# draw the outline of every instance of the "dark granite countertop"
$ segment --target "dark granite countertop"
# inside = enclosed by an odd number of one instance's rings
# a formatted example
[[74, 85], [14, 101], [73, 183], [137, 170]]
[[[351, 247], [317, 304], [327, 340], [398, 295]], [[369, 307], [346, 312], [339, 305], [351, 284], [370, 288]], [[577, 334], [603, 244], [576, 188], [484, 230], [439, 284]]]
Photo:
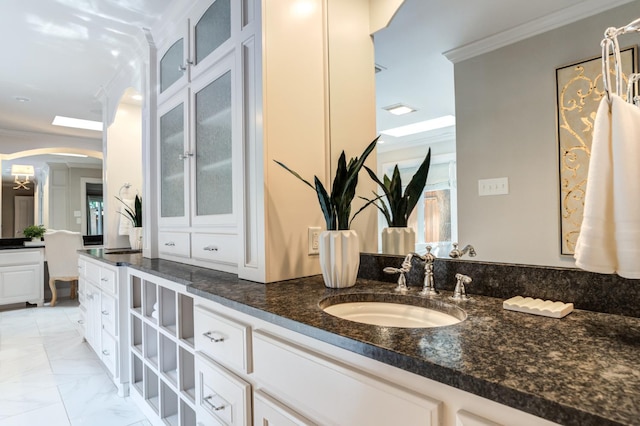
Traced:
[[[351, 351], [561, 424], [572, 425], [625, 425], [640, 424], [640, 318], [577, 310], [561, 320], [502, 310], [502, 299], [483, 296], [473, 296], [472, 300], [458, 303], [448, 300], [449, 292], [444, 292], [436, 298], [446, 303], [456, 304], [467, 312], [469, 318], [456, 325], [427, 329], [408, 329], [384, 327], [355, 323], [337, 318], [323, 312], [317, 304], [327, 296], [360, 293], [393, 295], [394, 284], [359, 279], [355, 287], [340, 290], [326, 289], [321, 276], [317, 276], [269, 284], [263, 284], [240, 280], [235, 275], [163, 260], [143, 258], [140, 254], [104, 255], [101, 250], [88, 250], [87, 254], [112, 264], [124, 265], [187, 285], [189, 292], [300, 333]], [[423, 300], [416, 294], [419, 289], [412, 289], [406, 298], [419, 305]]]

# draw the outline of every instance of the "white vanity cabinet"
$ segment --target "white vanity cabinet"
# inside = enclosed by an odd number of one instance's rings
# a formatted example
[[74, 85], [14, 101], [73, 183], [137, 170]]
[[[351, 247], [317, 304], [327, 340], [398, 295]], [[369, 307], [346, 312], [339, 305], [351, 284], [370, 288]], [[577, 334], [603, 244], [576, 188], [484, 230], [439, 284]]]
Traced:
[[196, 386], [194, 344], [194, 306], [193, 297], [187, 294], [185, 286], [129, 268], [127, 279], [129, 298], [128, 314], [130, 319], [129, 339], [126, 343], [130, 368], [131, 397], [154, 424], [159, 424], [196, 426], [196, 412], [195, 408]]
[[[214, 265], [216, 269], [237, 272], [239, 246], [238, 239], [238, 225], [241, 208], [240, 183], [243, 169], [242, 152], [242, 85], [239, 73], [241, 60], [238, 50], [242, 22], [238, 18], [242, 2], [201, 0], [192, 7], [185, 25], [189, 32], [183, 37], [168, 38], [159, 60], [158, 129], [158, 155], [157, 175], [159, 184], [159, 235], [158, 250], [160, 257], [202, 266]], [[173, 82], [162, 83], [166, 75], [172, 76]], [[180, 74], [173, 70], [181, 67]]]
[[128, 320], [126, 306], [127, 295], [125, 283], [125, 267], [118, 267], [81, 255], [79, 259], [79, 296], [81, 315], [84, 322], [84, 337], [96, 353], [109, 372], [117, 388], [120, 396], [128, 395], [128, 386], [129, 378], [127, 357], [128, 351], [126, 346], [120, 344], [121, 336], [128, 336]]
[[43, 258], [43, 249], [39, 248], [32, 248], [28, 249], [14, 249], [0, 250], [0, 305], [27, 302], [43, 306], [44, 302], [43, 269], [44, 265]]

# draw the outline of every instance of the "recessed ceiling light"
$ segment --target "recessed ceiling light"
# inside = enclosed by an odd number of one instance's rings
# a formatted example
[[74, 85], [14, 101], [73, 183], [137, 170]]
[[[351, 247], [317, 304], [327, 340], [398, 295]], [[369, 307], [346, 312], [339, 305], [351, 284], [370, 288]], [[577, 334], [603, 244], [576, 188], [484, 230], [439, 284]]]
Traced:
[[83, 158], [87, 158], [89, 156], [82, 154], [70, 153], [66, 153], [62, 152], [60, 153], [52, 153], [52, 155], [62, 156], [75, 157]]
[[52, 123], [54, 125], [68, 127], [83, 129], [99, 131], [103, 130], [103, 122], [73, 118], [61, 116], [56, 116]]
[[386, 130], [382, 130], [381, 133], [396, 137], [400, 137], [420, 133], [438, 129], [453, 126], [455, 125], [455, 117], [451, 115], [444, 116], [429, 120], [419, 122]]
[[31, 101], [30, 100], [30, 98], [25, 97], [21, 96], [14, 96], [14, 99], [19, 102], [23, 103]]
[[412, 112], [416, 111], [417, 110], [413, 108], [406, 105], [400, 104], [397, 104], [382, 108], [393, 114], [396, 115], [403, 115]]

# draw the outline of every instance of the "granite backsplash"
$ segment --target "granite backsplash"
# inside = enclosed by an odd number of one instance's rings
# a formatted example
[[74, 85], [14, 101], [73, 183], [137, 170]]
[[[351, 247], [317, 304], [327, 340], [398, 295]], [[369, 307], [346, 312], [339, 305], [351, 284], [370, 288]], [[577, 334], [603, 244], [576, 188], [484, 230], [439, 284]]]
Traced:
[[[455, 274], [460, 273], [470, 276], [474, 281], [465, 287], [468, 295], [478, 294], [503, 299], [507, 299], [517, 295], [571, 303], [578, 309], [636, 317], [640, 317], [640, 279], [626, 279], [619, 276], [593, 273], [573, 268], [550, 267], [484, 262], [470, 260], [436, 259], [434, 263], [434, 277], [436, 289], [453, 291], [456, 282]], [[393, 283], [397, 281], [398, 274], [385, 274], [382, 269], [387, 266], [400, 267], [404, 257], [397, 256], [370, 254], [361, 254], [359, 274], [360, 278]], [[424, 275], [424, 262], [414, 257], [411, 270], [407, 275], [407, 284], [413, 286], [422, 286]]]

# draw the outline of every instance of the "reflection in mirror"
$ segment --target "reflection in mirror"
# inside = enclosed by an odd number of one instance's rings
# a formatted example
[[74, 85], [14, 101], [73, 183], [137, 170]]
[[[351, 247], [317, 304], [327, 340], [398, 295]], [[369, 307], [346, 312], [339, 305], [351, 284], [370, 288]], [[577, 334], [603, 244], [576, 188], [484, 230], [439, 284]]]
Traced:
[[84, 195], [82, 198], [84, 201], [83, 209], [81, 213], [82, 217], [82, 231], [83, 235], [103, 235], [103, 220], [104, 216], [103, 189], [102, 181], [98, 179], [93, 179], [83, 178], [82, 181], [84, 191]]

